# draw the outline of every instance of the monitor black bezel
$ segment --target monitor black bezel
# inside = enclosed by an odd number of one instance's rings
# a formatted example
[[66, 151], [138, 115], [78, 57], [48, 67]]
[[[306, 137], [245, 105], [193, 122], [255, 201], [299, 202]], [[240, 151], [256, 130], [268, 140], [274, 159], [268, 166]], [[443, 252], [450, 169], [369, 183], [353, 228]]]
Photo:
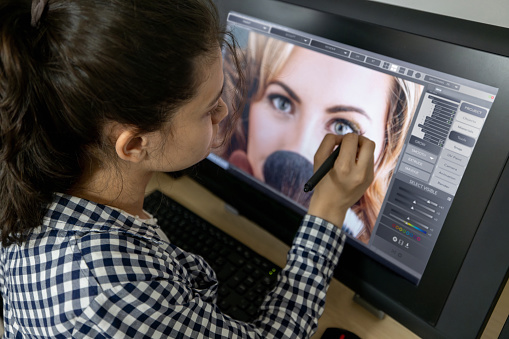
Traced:
[[[217, 3], [224, 21], [227, 13], [231, 10], [378, 53], [500, 88], [500, 90], [486, 122], [425, 272], [419, 285], [415, 285], [362, 253], [353, 246], [346, 246], [335, 274], [338, 279], [417, 333], [423, 335], [431, 333], [435, 335], [448, 334], [441, 327], [444, 309], [452, 307], [447, 302], [451, 293], [456, 293], [455, 286], [464, 282], [458, 280], [466, 269], [476, 271], [475, 267], [464, 267], [482, 221], [488, 208], [492, 198], [508, 158], [509, 150], [509, 133], [499, 133], [509, 127], [509, 114], [504, 115], [504, 108], [509, 106], [509, 79], [505, 79], [501, 70], [509, 70], [509, 58], [453, 43], [454, 37], [448, 42], [431, 38], [432, 34], [418, 35], [360, 20], [277, 1], [263, 0], [218, 0]], [[296, 210], [267, 199], [238, 180], [235, 175], [228, 174], [206, 159], [198, 168], [195, 178], [244, 215], [269, 230], [288, 244], [301, 216]], [[493, 301], [488, 301], [481, 307], [471, 310], [472, 323], [479, 324], [476, 331], [481, 331], [485, 323], [487, 314], [486, 309]], [[494, 276], [485, 278], [492, 281], [492, 285], [502, 284], [504, 280]], [[486, 26], [486, 35], [476, 34], [487, 39], [492, 27]], [[418, 16], [418, 12], [408, 11], [408, 15]], [[465, 28], [469, 27], [470, 23], [465, 22]], [[477, 30], [484, 25], [475, 25]], [[507, 213], [497, 210], [496, 214]], [[498, 270], [504, 271], [503, 264]], [[498, 245], [500, 238], [494, 239]], [[449, 245], [454, 243], [454, 251]], [[251, 197], [246, 200], [238, 197]], [[452, 328], [449, 324], [443, 328]]]

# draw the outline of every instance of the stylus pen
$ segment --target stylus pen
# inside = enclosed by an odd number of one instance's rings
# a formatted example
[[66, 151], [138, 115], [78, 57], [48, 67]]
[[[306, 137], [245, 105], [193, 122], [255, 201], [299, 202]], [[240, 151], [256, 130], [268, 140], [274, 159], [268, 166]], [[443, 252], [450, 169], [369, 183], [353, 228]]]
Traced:
[[311, 177], [304, 186], [304, 192], [308, 192], [314, 189], [314, 188], [319, 182], [333, 167], [334, 163], [338, 156], [340, 151], [340, 144], [337, 147], [324, 162], [318, 169]]

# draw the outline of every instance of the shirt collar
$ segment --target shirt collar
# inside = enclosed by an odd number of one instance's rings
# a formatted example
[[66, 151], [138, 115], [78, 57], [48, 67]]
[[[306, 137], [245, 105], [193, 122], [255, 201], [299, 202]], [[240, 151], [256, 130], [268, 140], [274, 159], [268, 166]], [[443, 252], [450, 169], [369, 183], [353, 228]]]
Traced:
[[81, 198], [61, 193], [54, 193], [54, 197], [53, 201], [49, 206], [46, 214], [43, 220], [43, 225], [49, 227], [69, 231], [80, 231], [85, 232], [96, 231], [103, 232], [115, 230], [153, 239], [160, 240], [156, 230], [159, 226], [145, 223], [140, 219], [133, 216], [121, 210], [110, 207], [106, 205], [100, 204]]

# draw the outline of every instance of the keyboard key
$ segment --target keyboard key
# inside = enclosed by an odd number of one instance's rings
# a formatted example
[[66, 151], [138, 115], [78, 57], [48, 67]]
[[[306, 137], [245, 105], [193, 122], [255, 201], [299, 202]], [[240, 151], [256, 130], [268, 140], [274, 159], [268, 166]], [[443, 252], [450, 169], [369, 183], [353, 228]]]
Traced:
[[241, 257], [238, 253], [234, 252], [228, 256], [228, 260], [234, 265], [237, 267], [241, 266], [245, 263], [245, 259]]
[[223, 299], [224, 300], [218, 300], [217, 306], [218, 304], [218, 306], [221, 310], [223, 312], [227, 311], [230, 307], [231, 306], [230, 303]]
[[246, 278], [243, 283], [248, 287], [252, 286], [255, 282], [255, 279], [253, 277], [250, 276], [246, 277]]
[[251, 304], [248, 300], [244, 299], [242, 299], [239, 304], [239, 306], [242, 310], [246, 310]]
[[236, 275], [232, 277], [228, 280], [228, 286], [233, 287], [231, 288], [236, 288], [242, 281], [241, 277]]
[[220, 282], [226, 281], [228, 279], [233, 276], [234, 272], [235, 272], [235, 268], [231, 266], [227, 265], [225, 266], [224, 266], [218, 271], [220, 272], [216, 272], [217, 277]]
[[256, 299], [257, 295], [258, 297], [259, 295], [256, 291], [252, 290], [250, 290], [246, 293], [245, 298], [248, 300], [252, 302]]
[[221, 284], [218, 289], [218, 296], [224, 298], [230, 294], [231, 290], [225, 286], [226, 285]]
[[242, 283], [240, 283], [236, 288], [235, 290], [240, 294], [243, 295], [248, 291], [247, 286]]
[[252, 304], [245, 310], [248, 315], [253, 319], [254, 319], [258, 312], [259, 308]]

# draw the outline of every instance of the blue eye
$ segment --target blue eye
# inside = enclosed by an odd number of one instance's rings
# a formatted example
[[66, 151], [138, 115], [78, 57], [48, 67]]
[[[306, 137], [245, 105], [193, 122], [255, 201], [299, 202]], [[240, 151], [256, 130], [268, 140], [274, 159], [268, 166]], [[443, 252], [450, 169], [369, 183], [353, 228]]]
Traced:
[[356, 125], [349, 121], [344, 119], [335, 119], [330, 125], [330, 126], [332, 133], [339, 135], [344, 135], [350, 133], [354, 133], [361, 134], [360, 130]]
[[283, 96], [276, 94], [272, 94], [268, 96], [268, 98], [273, 106], [273, 107], [282, 112], [288, 114], [292, 113], [293, 109], [292, 103], [291, 100]]

